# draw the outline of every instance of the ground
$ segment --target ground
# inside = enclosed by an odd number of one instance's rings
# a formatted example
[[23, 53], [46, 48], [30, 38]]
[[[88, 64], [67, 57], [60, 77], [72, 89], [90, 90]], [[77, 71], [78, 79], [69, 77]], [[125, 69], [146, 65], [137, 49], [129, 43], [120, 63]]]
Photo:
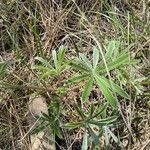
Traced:
[[[149, 113], [150, 109], [150, 38], [150, 0], [121, 0], [117, 1], [113, 0], [110, 1], [106, 0], [79, 0], [75, 1], [71, 0], [54, 0], [33, 1], [23, 0], [1, 0], [0, 3], [0, 67], [0, 148], [3, 150], [28, 150], [30, 146], [30, 125], [28, 121], [29, 103], [32, 95], [41, 95], [46, 98], [49, 114], [43, 117], [44, 121], [48, 122], [48, 126], [53, 130], [56, 136], [55, 140], [57, 149], [69, 149], [76, 150], [85, 149], [88, 144], [88, 149], [94, 149], [94, 142], [91, 142], [90, 136], [95, 132], [99, 133], [97, 146], [102, 149], [146, 150], [150, 149], [150, 117]], [[129, 99], [115, 94], [114, 90], [112, 95], [117, 99], [117, 105], [114, 109], [107, 99], [110, 99], [110, 91], [99, 87], [96, 83], [98, 79], [94, 81], [92, 89], [85, 79], [77, 83], [68, 83], [68, 79], [72, 78], [76, 74], [83, 74], [85, 67], [81, 68], [75, 67], [76, 60], [81, 53], [86, 55], [91, 64], [94, 51], [94, 47], [100, 51], [99, 56], [100, 60], [97, 64], [101, 73], [100, 75], [115, 82], [122, 90], [129, 95]], [[113, 121], [113, 126], [106, 125], [100, 129], [96, 127], [88, 127], [84, 124], [90, 111], [95, 113], [106, 105], [105, 113], [96, 116], [94, 121], [101, 119], [117, 116], [117, 119]], [[128, 53], [128, 58], [130, 63], [121, 65], [122, 59], [117, 62], [114, 68], [109, 70], [109, 63], [120, 57], [126, 50]], [[104, 131], [105, 127], [109, 127], [109, 132], [116, 136], [107, 137]], [[63, 45], [66, 49], [65, 54], [58, 54]], [[79, 123], [80, 121], [84, 125], [74, 128], [72, 123]], [[54, 57], [58, 57], [59, 61], [63, 61], [57, 66]], [[95, 55], [93, 62], [98, 58]], [[82, 101], [85, 96], [87, 101]], [[85, 139], [89, 139], [87, 145]], [[113, 43], [115, 43], [115, 48], [112, 47]], [[52, 73], [51, 66], [54, 68]], [[119, 48], [116, 47], [119, 42]], [[67, 125], [70, 125], [69, 130]], [[84, 138], [88, 135], [89, 138]], [[107, 59], [108, 56], [112, 58]]]

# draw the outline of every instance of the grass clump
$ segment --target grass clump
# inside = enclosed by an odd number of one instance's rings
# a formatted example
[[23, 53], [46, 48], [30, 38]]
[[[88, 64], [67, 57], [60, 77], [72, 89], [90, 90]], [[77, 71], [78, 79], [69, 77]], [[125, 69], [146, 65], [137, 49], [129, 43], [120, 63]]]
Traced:
[[[104, 0], [100, 2], [96, 0], [88, 1], [33, 1], [30, 3], [27, 1], [2, 1], [0, 4], [2, 9], [0, 21], [1, 36], [0, 53], [0, 105], [1, 109], [0, 118], [0, 149], [29, 149], [30, 145], [30, 135], [45, 129], [45, 122], [48, 128], [52, 130], [55, 137], [56, 149], [128, 149], [149, 148], [149, 115], [149, 60], [150, 56], [149, 51], [149, 29], [148, 2], [144, 1], [138, 3], [130, 2], [124, 0], [117, 2]], [[40, 119], [40, 125], [31, 132], [28, 121], [28, 108], [29, 100], [32, 94], [42, 95], [47, 99], [47, 103], [49, 110], [49, 114], [43, 114]]]

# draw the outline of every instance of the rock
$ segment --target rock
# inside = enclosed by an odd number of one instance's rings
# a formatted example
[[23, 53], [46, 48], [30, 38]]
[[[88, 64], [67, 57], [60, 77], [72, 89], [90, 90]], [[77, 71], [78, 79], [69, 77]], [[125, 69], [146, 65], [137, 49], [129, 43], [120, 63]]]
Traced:
[[[34, 134], [30, 136], [31, 142], [31, 146], [30, 150], [55, 150], [55, 141], [53, 133], [50, 131], [51, 129], [45, 126], [45, 129], [41, 131], [37, 134]], [[30, 128], [36, 128], [39, 123], [39, 120], [36, 118], [39, 117], [43, 114], [42, 113], [48, 114], [48, 108], [46, 103], [46, 99], [42, 96], [37, 96], [39, 97], [31, 97], [30, 100], [31, 98], [29, 105], [29, 112], [30, 110], [29, 116], [29, 120]]]

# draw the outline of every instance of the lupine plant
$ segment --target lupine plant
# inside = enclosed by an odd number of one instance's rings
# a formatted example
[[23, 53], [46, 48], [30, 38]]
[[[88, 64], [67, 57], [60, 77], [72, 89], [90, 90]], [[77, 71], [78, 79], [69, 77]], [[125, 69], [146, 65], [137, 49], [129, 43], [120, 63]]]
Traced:
[[[93, 53], [92, 64], [85, 55], [80, 53], [79, 56], [79, 58], [74, 61], [73, 61], [70, 63], [71, 67], [79, 71], [78, 75], [76, 75], [69, 80], [69, 82], [74, 82], [87, 81], [85, 85], [84, 90], [82, 94], [82, 101], [85, 102], [90, 94], [91, 91], [94, 84], [97, 84], [100, 89], [105, 97], [111, 105], [115, 108], [117, 105], [116, 97], [114, 97], [113, 93], [116, 93], [121, 96], [127, 99], [129, 98], [128, 94], [118, 85], [113, 82], [112, 79], [106, 79], [107, 71], [102, 61], [101, 59], [100, 61], [100, 55], [99, 49], [98, 49], [95, 47], [94, 46]], [[126, 65], [134, 62], [130, 62], [129, 57], [128, 51], [126, 50], [121, 53], [119, 53], [118, 48], [119, 50], [118, 42], [112, 41], [111, 40], [106, 48], [106, 51], [105, 58], [108, 63], [107, 62], [108, 71], [110, 71], [118, 68], [124, 65]]]
[[[131, 61], [129, 54], [128, 48], [122, 52], [119, 51], [120, 46], [120, 42], [116, 41], [110, 41], [104, 46], [104, 50], [105, 61], [107, 66], [104, 65], [104, 62], [100, 54], [101, 50], [95, 47], [93, 49], [93, 53], [91, 61], [88, 59], [85, 54], [81, 53], [75, 59], [67, 60], [65, 58], [66, 47], [62, 46], [59, 48], [58, 52], [52, 50], [52, 62], [48, 62], [48, 61], [40, 57], [36, 57], [35, 59], [42, 63], [34, 66], [32, 68], [38, 70], [42, 79], [49, 77], [56, 77], [60, 76], [62, 72], [66, 69], [73, 69], [77, 74], [67, 80], [68, 86], [69, 88], [70, 83], [73, 84], [81, 82], [85, 83], [83, 92], [82, 93], [81, 100], [82, 104], [86, 103], [94, 85], [97, 85], [107, 101], [104, 101], [103, 104], [98, 104], [96, 107], [91, 101], [89, 110], [85, 112], [85, 108], [81, 108], [78, 104], [74, 104], [74, 110], [76, 110], [77, 114], [80, 118], [80, 120], [76, 122], [70, 122], [65, 124], [60, 122], [61, 119], [59, 119], [61, 113], [60, 110], [58, 115], [54, 105], [53, 112], [56, 112], [56, 114], [50, 117], [44, 114], [45, 115], [41, 118], [48, 123], [49, 121], [54, 122], [54, 125], [58, 124], [58, 127], [53, 127], [53, 124], [50, 123], [50, 126], [57, 136], [61, 135], [59, 128], [59, 126], [70, 129], [79, 128], [83, 129], [84, 131], [82, 146], [82, 150], [88, 150], [88, 145], [92, 145], [92, 149], [99, 149], [101, 148], [99, 139], [103, 136], [105, 137], [106, 148], [109, 149], [109, 140], [111, 136], [115, 142], [119, 143], [119, 139], [113, 133], [110, 128], [114, 127], [114, 125], [117, 121], [117, 112], [116, 110], [119, 103], [117, 99], [118, 95], [125, 99], [129, 99], [129, 95], [125, 91], [124, 89], [113, 81], [111, 75], [110, 77], [110, 72], [121, 67], [134, 63], [136, 61]], [[108, 108], [111, 108], [112, 113], [107, 113]]]
[[35, 59], [39, 61], [41, 64], [33, 66], [32, 68], [37, 70], [40, 71], [40, 78], [43, 79], [47, 77], [53, 76], [57, 76], [61, 74], [61, 73], [65, 68], [67, 64], [65, 63], [64, 62], [65, 55], [66, 49], [64, 46], [60, 46], [59, 50], [58, 51], [58, 55], [55, 49], [54, 51], [53, 49], [52, 54], [52, 61], [51, 63], [41, 57], [36, 57]]

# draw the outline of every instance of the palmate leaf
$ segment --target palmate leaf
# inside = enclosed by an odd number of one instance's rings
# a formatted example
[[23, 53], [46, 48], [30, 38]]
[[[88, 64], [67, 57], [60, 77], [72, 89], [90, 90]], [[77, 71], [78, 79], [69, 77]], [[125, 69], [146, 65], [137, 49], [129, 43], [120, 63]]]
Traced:
[[[103, 81], [107, 87], [113, 90], [115, 90], [113, 91], [119, 94], [119, 95], [125, 98], [129, 99], [129, 95], [122, 89], [121, 88], [121, 87], [114, 83], [112, 80], [110, 81], [104, 77], [101, 77], [101, 81], [102, 79]], [[112, 88], [111, 86], [112, 83]], [[111, 82], [111, 83], [110, 84], [110, 82]]]
[[82, 94], [82, 101], [85, 102], [90, 94], [93, 84], [93, 79], [91, 78], [87, 83], [84, 88], [84, 90]]
[[94, 46], [93, 55], [93, 69], [96, 69], [99, 59], [99, 50], [95, 47]]
[[117, 105], [117, 101], [116, 100], [107, 86], [106, 86], [104, 81], [101, 76], [95, 75], [95, 78], [97, 83], [103, 94], [107, 100], [111, 105], [111, 107], [112, 105], [115, 109]]

